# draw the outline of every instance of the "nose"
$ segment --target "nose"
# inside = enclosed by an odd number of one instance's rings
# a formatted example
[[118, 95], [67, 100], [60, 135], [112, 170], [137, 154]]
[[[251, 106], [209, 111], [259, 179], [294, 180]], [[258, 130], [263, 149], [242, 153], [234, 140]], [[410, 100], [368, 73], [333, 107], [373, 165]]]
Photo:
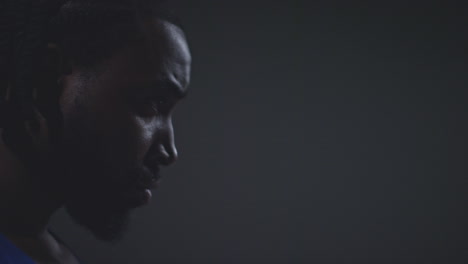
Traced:
[[169, 120], [166, 125], [164, 129], [161, 129], [160, 133], [158, 133], [160, 138], [157, 141], [158, 146], [157, 147], [158, 154], [157, 155], [158, 159], [158, 163], [162, 165], [167, 166], [171, 165], [177, 161], [178, 157], [178, 152], [175, 144], [174, 131], [171, 119]]

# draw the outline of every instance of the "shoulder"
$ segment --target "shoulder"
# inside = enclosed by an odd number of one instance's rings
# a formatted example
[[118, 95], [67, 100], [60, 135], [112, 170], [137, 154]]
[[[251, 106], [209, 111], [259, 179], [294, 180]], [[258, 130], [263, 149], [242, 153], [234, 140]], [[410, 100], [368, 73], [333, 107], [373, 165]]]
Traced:
[[5, 264], [34, 264], [33, 260], [30, 258], [23, 252], [11, 243], [6, 237], [1, 234], [0, 235], [0, 263]]
[[63, 242], [63, 240], [58, 237], [53, 231], [49, 230], [50, 235], [56, 240], [60, 248], [59, 250], [61, 263], [80, 264], [80, 260], [79, 259], [73, 251], [69, 248], [67, 244]]

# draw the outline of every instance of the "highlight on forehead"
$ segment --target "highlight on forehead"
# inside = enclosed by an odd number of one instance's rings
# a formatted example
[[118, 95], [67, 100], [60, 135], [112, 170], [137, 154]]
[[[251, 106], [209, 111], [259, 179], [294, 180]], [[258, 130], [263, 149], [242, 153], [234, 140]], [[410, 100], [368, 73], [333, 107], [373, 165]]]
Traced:
[[147, 52], [147, 56], [161, 56], [163, 53], [165, 57], [170, 57], [182, 64], [191, 64], [191, 56], [186, 37], [182, 29], [176, 25], [168, 21], [157, 18], [153, 18], [145, 21], [144, 31], [140, 44], [143, 45], [143, 49]]
[[191, 57], [185, 34], [181, 28], [174, 24], [170, 22], [164, 20], [158, 19], [161, 26], [161, 30], [162, 30], [165, 37], [163, 42], [167, 48], [167, 52], [181, 60], [186, 63], [191, 63]]

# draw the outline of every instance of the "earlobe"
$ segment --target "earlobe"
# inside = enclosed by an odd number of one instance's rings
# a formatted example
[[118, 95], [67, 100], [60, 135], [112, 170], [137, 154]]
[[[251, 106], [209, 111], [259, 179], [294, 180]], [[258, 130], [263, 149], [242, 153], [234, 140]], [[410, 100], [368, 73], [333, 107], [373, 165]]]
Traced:
[[[29, 112], [27, 117], [22, 116], [22, 113], [17, 115], [9, 121], [3, 129], [1, 136], [6, 147], [21, 160], [27, 162], [31, 162], [38, 157], [36, 156], [48, 153], [50, 149], [49, 131], [46, 120], [39, 112], [35, 106], [32, 105], [27, 108], [30, 110], [24, 110]], [[18, 112], [22, 112], [21, 106], [17, 105], [10, 110]]]
[[51, 145], [48, 126], [48, 123], [43, 115], [34, 107], [35, 118], [34, 122], [25, 121], [25, 127], [26, 131], [32, 140], [33, 145], [40, 153], [44, 153], [49, 151]]

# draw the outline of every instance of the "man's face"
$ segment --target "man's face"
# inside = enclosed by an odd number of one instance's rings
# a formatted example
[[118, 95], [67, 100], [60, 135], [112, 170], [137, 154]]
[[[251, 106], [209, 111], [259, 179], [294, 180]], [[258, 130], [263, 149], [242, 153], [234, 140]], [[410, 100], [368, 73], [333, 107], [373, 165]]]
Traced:
[[105, 240], [112, 240], [120, 238], [126, 226], [129, 211], [148, 202], [151, 195], [149, 190], [155, 186], [159, 178], [159, 166], [172, 164], [177, 158], [171, 115], [176, 103], [186, 94], [190, 76], [190, 55], [185, 38], [181, 30], [172, 24], [158, 20], [153, 23], [149, 39], [118, 52], [99, 66], [97, 70], [87, 71], [75, 70], [64, 81], [65, 89], [60, 101], [64, 117], [64, 135], [56, 153], [61, 166], [66, 172], [62, 179], [56, 181], [65, 183], [68, 193], [65, 207], [74, 220], [89, 229], [99, 238]]

